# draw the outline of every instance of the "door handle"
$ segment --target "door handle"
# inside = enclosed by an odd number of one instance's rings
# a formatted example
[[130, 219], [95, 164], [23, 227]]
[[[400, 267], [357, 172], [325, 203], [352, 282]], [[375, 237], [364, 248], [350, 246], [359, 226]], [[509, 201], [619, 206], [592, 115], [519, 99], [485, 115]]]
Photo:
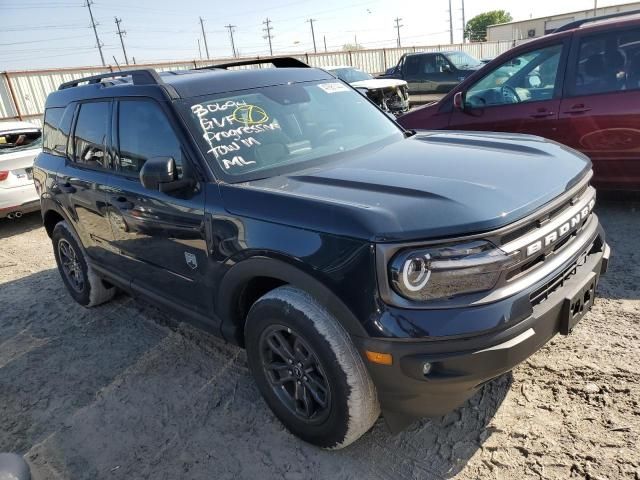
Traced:
[[592, 108], [586, 106], [583, 104], [577, 104], [573, 106], [568, 110], [563, 112], [563, 113], [568, 114], [578, 114], [585, 113], [593, 109], [590, 109]]
[[120, 210], [129, 210], [133, 208], [134, 204], [130, 201], [128, 201], [125, 197], [119, 196], [112, 196], [111, 199], [112, 204]]
[[555, 113], [551, 111], [537, 111], [537, 112], [530, 115], [531, 118], [545, 118], [556, 115], [555, 114]]
[[76, 188], [71, 185], [71, 184], [67, 182], [62, 184], [57, 184], [57, 189], [64, 193], [74, 193], [76, 192]]

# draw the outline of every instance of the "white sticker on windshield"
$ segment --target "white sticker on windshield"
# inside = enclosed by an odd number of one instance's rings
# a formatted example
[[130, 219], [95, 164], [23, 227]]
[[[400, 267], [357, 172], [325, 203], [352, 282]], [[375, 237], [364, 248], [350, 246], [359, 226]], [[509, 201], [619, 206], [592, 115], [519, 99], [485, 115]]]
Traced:
[[326, 83], [318, 84], [319, 89], [320, 88], [327, 93], [345, 92], [350, 90], [349, 89], [346, 85], [338, 82], [332, 82], [330, 83]]

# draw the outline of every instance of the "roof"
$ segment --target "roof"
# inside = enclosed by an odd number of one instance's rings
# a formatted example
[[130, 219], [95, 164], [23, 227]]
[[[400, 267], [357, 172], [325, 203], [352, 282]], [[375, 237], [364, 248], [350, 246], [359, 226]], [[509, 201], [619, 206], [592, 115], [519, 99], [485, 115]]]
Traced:
[[[505, 25], [512, 25], [550, 19], [561, 19], [565, 17], [573, 16], [579, 14], [584, 14], [593, 16], [593, 8], [569, 12], [566, 12], [545, 16], [525, 19], [521, 20], [492, 24], [487, 27], [488, 28]], [[628, 8], [634, 6], [640, 7], [640, 2], [633, 2], [629, 3], [625, 3], [616, 5], [610, 5], [602, 7], [598, 7], [598, 9], [608, 9], [616, 7], [621, 7]], [[621, 13], [625, 13], [623, 10]]]
[[[63, 107], [74, 101], [79, 101], [90, 98], [107, 98], [113, 96], [147, 96], [162, 99], [170, 98], [174, 99], [198, 97], [254, 88], [258, 88], [282, 84], [335, 79], [330, 74], [320, 69], [312, 68], [248, 68], [236, 70], [229, 70], [214, 67], [205, 69], [172, 71], [158, 73], [151, 71], [152, 76], [158, 76], [158, 83], [134, 83], [131, 76], [125, 76], [113, 79], [109, 75], [97, 82], [76, 86], [70, 85], [50, 94], [47, 99], [47, 107]], [[125, 75], [130, 72], [121, 72]]]
[[325, 70], [330, 71], [340, 69], [354, 69], [359, 70], [358, 68], [354, 66], [344, 65], [333, 65], [331, 66], [327, 66], [321, 67]]
[[405, 55], [410, 56], [418, 55], [437, 54], [444, 54], [444, 55], [456, 53], [460, 53], [463, 51], [459, 50], [446, 50], [444, 51], [440, 51], [420, 52], [414, 52], [408, 53]]
[[0, 132], [22, 131], [29, 130], [41, 130], [38, 126], [28, 122], [22, 121], [4, 121], [0, 123]]
[[323, 70], [312, 68], [273, 68], [255, 69], [227, 70], [215, 69], [166, 72], [160, 74], [163, 81], [173, 87], [182, 98], [186, 98], [268, 86], [317, 80], [334, 79]]

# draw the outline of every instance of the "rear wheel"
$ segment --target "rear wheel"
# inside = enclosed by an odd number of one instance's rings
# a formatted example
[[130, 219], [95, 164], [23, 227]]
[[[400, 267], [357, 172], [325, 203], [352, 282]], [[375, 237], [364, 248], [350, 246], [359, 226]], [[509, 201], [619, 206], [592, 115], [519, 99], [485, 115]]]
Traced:
[[71, 296], [80, 304], [86, 307], [92, 307], [110, 300], [114, 295], [116, 291], [115, 287], [105, 285], [101, 278], [97, 276], [86, 260], [85, 253], [67, 223], [63, 221], [56, 225], [52, 234], [52, 239], [55, 259], [61, 276]]
[[261, 392], [271, 409], [289, 431], [306, 441], [321, 447], [335, 449], [345, 447], [363, 435], [375, 422], [380, 412], [375, 389], [362, 360], [341, 324], [313, 298], [304, 292], [289, 286], [284, 286], [271, 291], [259, 299], [250, 310], [245, 331], [247, 354], [250, 368]]

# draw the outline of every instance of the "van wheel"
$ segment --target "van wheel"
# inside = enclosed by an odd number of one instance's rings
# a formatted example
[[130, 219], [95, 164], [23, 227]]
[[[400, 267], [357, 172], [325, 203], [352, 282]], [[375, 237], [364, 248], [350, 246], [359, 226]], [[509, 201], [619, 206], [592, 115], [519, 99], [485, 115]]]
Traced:
[[112, 299], [116, 292], [115, 287], [107, 287], [88, 264], [86, 260], [85, 253], [67, 223], [63, 221], [56, 225], [52, 234], [52, 239], [54, 254], [59, 271], [64, 283], [72, 297], [81, 305], [88, 307], [96, 306]]
[[256, 301], [248, 315], [245, 335], [248, 363], [259, 389], [272, 411], [290, 432], [308, 442], [323, 448], [338, 449], [349, 445], [369, 430], [380, 414], [376, 391], [362, 359], [341, 324], [309, 294], [289, 286], [284, 286], [273, 290]]

